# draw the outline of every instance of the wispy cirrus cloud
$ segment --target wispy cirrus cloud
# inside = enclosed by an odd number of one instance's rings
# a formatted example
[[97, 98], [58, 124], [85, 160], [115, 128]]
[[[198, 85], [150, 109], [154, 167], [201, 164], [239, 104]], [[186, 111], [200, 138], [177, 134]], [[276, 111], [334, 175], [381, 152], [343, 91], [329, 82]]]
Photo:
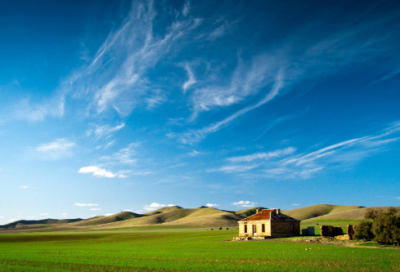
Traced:
[[72, 156], [72, 150], [75, 146], [75, 143], [70, 141], [69, 140], [65, 138], [61, 138], [49, 143], [39, 145], [39, 146], [35, 148], [36, 153], [41, 159], [48, 160], [57, 160], [66, 157]]
[[193, 85], [197, 82], [195, 78], [194, 74], [189, 64], [187, 63], [183, 66], [188, 76], [187, 82], [186, 80], [182, 86], [183, 91], [185, 94], [187, 90]]
[[112, 135], [118, 131], [125, 127], [125, 123], [121, 123], [121, 124], [114, 126], [115, 127], [108, 125], [103, 125], [91, 124], [89, 128], [86, 131], [86, 135], [89, 136], [93, 135], [96, 137], [96, 141], [102, 138], [108, 137]]
[[186, 3], [185, 1], [185, 3], [182, 10], [182, 15], [186, 17], [187, 15], [188, 17], [191, 8], [190, 3], [188, 0]]
[[[91, 63], [88, 67], [83, 67], [79, 73], [78, 79], [70, 86], [80, 93], [75, 96], [88, 97], [90, 102], [90, 108], [96, 113], [101, 113], [111, 109], [117, 111], [120, 116], [128, 116], [134, 108], [143, 105], [149, 108], [154, 108], [167, 100], [166, 94], [162, 88], [154, 88], [157, 84], [148, 75], [159, 62], [170, 53], [180, 49], [183, 43], [190, 43], [189, 34], [193, 31], [202, 23], [202, 19], [189, 17], [190, 3], [186, 3], [182, 11], [183, 17], [177, 17], [172, 20], [171, 24], [165, 27], [165, 32], [161, 35], [154, 33], [153, 25], [157, 13], [153, 5], [153, 1], [134, 1], [130, 12], [121, 26], [115, 31], [111, 33], [98, 50]], [[83, 86], [90, 86], [88, 89]]]
[[136, 148], [140, 146], [140, 142], [133, 142], [135, 143], [131, 143], [126, 147], [121, 149], [113, 154], [109, 156], [105, 156], [101, 157], [101, 159], [105, 164], [114, 165], [118, 164], [127, 165], [134, 165], [137, 163], [138, 159], [133, 156], [136, 154]]
[[269, 152], [263, 152], [255, 153], [250, 155], [233, 157], [228, 158], [226, 159], [232, 162], [244, 162], [242, 161], [249, 162], [259, 159], [265, 160], [273, 158], [291, 154], [295, 152], [297, 148], [291, 147], [286, 147], [288, 148], [273, 151]]
[[347, 140], [318, 149], [318, 150], [306, 153], [300, 153], [296, 154], [296, 149], [292, 147], [287, 148], [270, 152], [255, 153], [244, 156], [231, 157], [226, 160], [236, 164], [223, 166], [213, 171], [218, 171], [227, 173], [240, 172], [248, 172], [243, 177], [254, 178], [283, 179], [308, 179], [312, 177], [317, 173], [334, 167], [347, 168], [355, 164], [362, 159], [375, 153], [385, 151], [387, 145], [396, 142], [400, 140], [400, 122], [394, 122], [384, 129], [375, 134]]
[[[172, 137], [179, 137], [182, 143], [187, 144], [192, 144], [204, 139], [207, 135], [218, 131], [222, 128], [228, 125], [238, 118], [250, 111], [251, 111], [265, 104], [270, 101], [276, 96], [277, 96], [279, 92], [283, 87], [283, 73], [279, 72], [277, 76], [276, 75], [276, 80], [270, 91], [264, 98], [255, 104], [246, 107], [234, 113], [228, 117], [222, 120], [198, 130], [193, 130], [177, 135], [173, 133], [168, 134], [167, 136]], [[233, 102], [235, 99], [229, 99], [227, 100]]]
[[64, 94], [57, 94], [55, 97], [50, 99], [39, 102], [33, 102], [29, 99], [24, 99], [14, 106], [13, 114], [17, 119], [21, 119], [33, 122], [43, 121], [46, 117], [50, 116], [55, 117], [62, 117], [64, 114], [65, 98]]

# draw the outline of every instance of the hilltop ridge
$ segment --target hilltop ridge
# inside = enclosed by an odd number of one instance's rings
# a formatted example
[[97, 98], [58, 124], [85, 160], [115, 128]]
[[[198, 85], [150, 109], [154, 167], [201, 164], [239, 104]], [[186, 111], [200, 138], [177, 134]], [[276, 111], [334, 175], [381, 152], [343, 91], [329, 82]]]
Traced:
[[[156, 210], [141, 214], [126, 211], [107, 216], [97, 216], [86, 219], [61, 219], [25, 220], [16, 221], [2, 226], [0, 226], [1, 229], [17, 229], [47, 227], [69, 229], [79, 228], [88, 229], [100, 229], [125, 228], [141, 226], [169, 226], [174, 227], [178, 226], [185, 227], [237, 227], [238, 221], [251, 215], [255, 214], [257, 210], [266, 209], [263, 207], [256, 207], [235, 211], [227, 211], [209, 207], [201, 206], [197, 208], [188, 209], [177, 206], [165, 207]], [[362, 206], [355, 205], [351, 206], [323, 204], [319, 204], [290, 210], [282, 210], [282, 213], [297, 219], [302, 220], [339, 219], [363, 219], [367, 208]], [[370, 207], [377, 208], [387, 209], [389, 207]]]

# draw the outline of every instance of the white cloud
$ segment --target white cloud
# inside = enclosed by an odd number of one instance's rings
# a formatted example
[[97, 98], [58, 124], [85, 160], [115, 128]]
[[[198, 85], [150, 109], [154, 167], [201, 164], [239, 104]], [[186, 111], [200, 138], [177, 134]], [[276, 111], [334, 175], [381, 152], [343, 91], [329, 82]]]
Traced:
[[67, 213], [63, 213], [60, 215], [64, 216], [67, 216]]
[[50, 214], [48, 213], [44, 213], [40, 214], [40, 216], [46, 216]]
[[133, 212], [129, 209], [125, 209], [127, 210], [122, 210], [125, 212]]
[[121, 178], [125, 178], [126, 176], [122, 174], [115, 174], [105, 169], [100, 168], [96, 166], [86, 166], [88, 167], [83, 167], [79, 169], [78, 173], [91, 173], [94, 175], [92, 176], [102, 177], [113, 178], [117, 177]]
[[19, 186], [20, 188], [25, 189], [29, 188], [29, 186], [25, 185], [21, 186]]
[[160, 91], [154, 91], [154, 95], [153, 93], [150, 97], [148, 97], [144, 100], [147, 105], [147, 108], [150, 109], [156, 108], [166, 101], [167, 101], [167, 96], [163, 93]]
[[[255, 104], [244, 108], [238, 111], [226, 118], [220, 121], [205, 127], [201, 129], [195, 130], [190, 131], [182, 134], [180, 138], [182, 143], [187, 144], [191, 144], [199, 141], [205, 138], [209, 134], [214, 133], [220, 130], [221, 128], [226, 126], [241, 116], [261, 106], [270, 101], [277, 96], [279, 92], [283, 87], [283, 73], [279, 72], [275, 78], [275, 82], [270, 92], [261, 100]], [[224, 106], [230, 105], [237, 102], [235, 97], [231, 95], [224, 99], [216, 97], [217, 93], [213, 90], [209, 92], [203, 92], [202, 96], [203, 95], [208, 93], [212, 96], [210, 101], [205, 100], [202, 102], [195, 102], [200, 103], [197, 107], [198, 110], [209, 110], [209, 106], [213, 105]], [[257, 85], [257, 83], [249, 83], [249, 85]]]
[[236, 165], [224, 166], [220, 168], [212, 170], [208, 170], [208, 172], [223, 172], [227, 173], [238, 172], [244, 172], [250, 170], [251, 170], [260, 166], [260, 164], [253, 164], [251, 165]]
[[288, 148], [277, 150], [270, 152], [261, 152], [249, 155], [243, 156], [232, 157], [228, 158], [229, 161], [234, 162], [249, 162], [254, 160], [261, 159], [265, 160], [290, 154], [294, 153], [297, 149], [293, 147], [288, 147]]
[[59, 117], [63, 117], [64, 113], [65, 98], [63, 94], [60, 94], [49, 100], [45, 100], [40, 103], [33, 103], [28, 99], [24, 99], [20, 101], [18, 105], [15, 106], [14, 111], [14, 116], [18, 119], [22, 119], [34, 122], [44, 120], [48, 116]]
[[292, 204], [293, 206], [297, 206], [301, 204]]
[[40, 158], [44, 159], [45, 160], [56, 160], [60, 159], [64, 157], [67, 157], [72, 155], [72, 148], [75, 147], [75, 143], [71, 142], [64, 138], [61, 138], [49, 143], [43, 144], [36, 147], [36, 151]]
[[[385, 151], [387, 145], [400, 140], [400, 138], [393, 135], [400, 133], [400, 122], [394, 122], [384, 129], [375, 134], [347, 140], [324, 147], [307, 153], [291, 154], [296, 149], [288, 149], [287, 152], [272, 152], [272, 156], [265, 155], [264, 153], [257, 153], [245, 156], [233, 157], [227, 159], [230, 161], [243, 164], [226, 166], [219, 169], [219, 171], [230, 172], [242, 170], [245, 171], [253, 169], [253, 165], [247, 163], [257, 159], [262, 160], [269, 158], [268, 162], [260, 162], [258, 169], [252, 173], [243, 176], [252, 179], [308, 179], [314, 177], [316, 173], [333, 168], [347, 169], [362, 159], [374, 153]], [[278, 158], [281, 154], [285, 158]]]
[[0, 218], [4, 218], [4, 216], [0, 216]]
[[102, 209], [98, 208], [92, 208], [89, 210], [94, 211], [98, 211]]
[[236, 22], [230, 23], [226, 21], [224, 21], [223, 24], [222, 24], [215, 29], [209, 34], [207, 38], [212, 41], [217, 39], [227, 34], [228, 32], [233, 26]]
[[79, 206], [83, 207], [90, 206], [98, 206], [98, 204], [83, 203], [74, 203], [75, 206]]
[[110, 216], [114, 214], [111, 213], [106, 213], [105, 216]]
[[151, 211], [159, 208], [166, 207], [171, 207], [176, 205], [172, 204], [161, 204], [154, 202], [149, 205], [144, 205], [143, 209], [148, 210], [146, 211]]
[[15, 219], [9, 219], [9, 222], [14, 222], [18, 220]]
[[232, 203], [232, 204], [236, 206], [247, 207], [254, 207], [257, 203], [249, 201], [240, 201]]
[[182, 15], [186, 17], [189, 13], [191, 8], [190, 5], [189, 1], [187, 1], [184, 5], [183, 9], [182, 10]]
[[90, 66], [82, 68], [78, 73], [77, 79], [68, 88], [79, 94], [74, 95], [83, 97], [90, 101], [88, 111], [98, 114], [110, 110], [114, 110], [121, 116], [127, 116], [137, 107], [145, 105], [150, 109], [158, 105], [166, 100], [166, 91], [154, 88], [158, 82], [152, 82], [148, 75], [157, 64], [172, 51], [176, 51], [187, 42], [193, 42], [191, 34], [201, 23], [203, 19], [188, 17], [190, 6], [187, 2], [182, 11], [183, 17], [177, 17], [169, 25], [165, 25], [164, 35], [155, 35], [153, 25], [156, 12], [153, 6], [153, 1], [133, 1], [131, 11], [120, 27], [111, 33], [98, 50]]
[[189, 153], [188, 154], [188, 155], [193, 157], [197, 156], [201, 154], [202, 153], [193, 149], [193, 151]]
[[211, 207], [216, 207], [220, 205], [216, 204], [208, 203], [204, 206]]
[[183, 86], [182, 84], [182, 88], [184, 92], [184, 93], [193, 85], [197, 82], [195, 78], [192, 70], [191, 69], [190, 65], [187, 63], [183, 66], [186, 71], [188, 76], [188, 80], [184, 82]]
[[141, 143], [134, 142], [136, 143], [131, 143], [126, 147], [121, 149], [117, 152], [113, 154], [110, 156], [104, 156], [100, 159], [107, 161], [107, 164], [116, 165], [114, 164], [134, 165], [136, 164], [137, 160], [134, 156], [136, 152], [135, 153], [135, 148], [139, 147]]
[[114, 145], [115, 141], [116, 140], [114, 140], [110, 142], [105, 145], [104, 148], [105, 149], [109, 148], [110, 146]]
[[88, 130], [87, 128], [86, 135], [88, 136], [95, 135], [96, 139], [97, 140], [101, 138], [113, 135], [116, 132], [120, 130], [125, 127], [125, 123], [121, 123], [120, 125], [117, 125], [113, 127], [109, 125], [102, 125], [92, 124]]

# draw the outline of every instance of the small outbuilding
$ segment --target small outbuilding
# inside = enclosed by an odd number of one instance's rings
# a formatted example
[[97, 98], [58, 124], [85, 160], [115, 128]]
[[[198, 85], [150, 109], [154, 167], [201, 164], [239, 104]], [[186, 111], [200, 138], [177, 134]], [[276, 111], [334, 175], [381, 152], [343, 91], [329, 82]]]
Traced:
[[239, 237], [249, 237], [260, 236], [281, 237], [300, 236], [300, 223], [301, 221], [283, 214], [280, 211], [280, 209], [263, 209], [255, 214], [239, 221]]

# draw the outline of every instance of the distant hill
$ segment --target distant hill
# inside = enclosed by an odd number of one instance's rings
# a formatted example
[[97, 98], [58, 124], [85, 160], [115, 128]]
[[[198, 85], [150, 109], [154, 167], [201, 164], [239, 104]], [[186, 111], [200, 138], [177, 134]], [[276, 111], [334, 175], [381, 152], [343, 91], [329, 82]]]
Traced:
[[286, 210], [281, 212], [287, 215], [300, 220], [304, 220], [312, 218], [345, 211], [364, 208], [363, 206], [345, 206], [339, 205], [321, 204], [317, 204], [319, 205], [314, 205], [306, 207], [290, 210]]
[[[334, 213], [332, 213], [325, 215], [312, 218], [312, 220], [329, 219], [364, 219], [365, 214], [369, 208], [363, 207], [365, 208], [360, 208], [347, 210]], [[374, 209], [383, 209], [381, 210], [386, 211], [390, 208], [388, 207], [371, 207]], [[400, 211], [400, 207], [397, 207], [398, 211]]]
[[99, 216], [79, 221], [79, 222], [70, 223], [69, 226], [91, 226], [105, 224], [121, 221], [122, 221], [143, 216], [135, 213], [129, 212], [122, 212], [108, 216]]
[[218, 209], [205, 207], [201, 207], [194, 209], [185, 209], [175, 206], [173, 207], [166, 207], [144, 214], [140, 217], [126, 220], [119, 222], [115, 222], [98, 226], [102, 228], [114, 228], [129, 227], [151, 225], [157, 225], [161, 224], [166, 225], [200, 227], [218, 227], [237, 226], [237, 221], [244, 217], [235, 214], [235, 212], [222, 211]]
[[21, 228], [38, 227], [42, 227], [50, 225], [60, 225], [67, 224], [69, 223], [82, 221], [82, 219], [78, 218], [76, 219], [53, 219], [33, 220], [21, 220], [9, 223], [9, 224], [4, 225], [0, 226], [0, 228]]
[[235, 214], [244, 218], [249, 217], [251, 215], [255, 214], [257, 209], [258, 210], [266, 209], [268, 208], [260, 207], [256, 207], [252, 208], [241, 210], [234, 212]]
[[[0, 229], [19, 229], [37, 227], [51, 227], [67, 229], [80, 228], [97, 229], [122, 228], [140, 226], [154, 226], [158, 225], [171, 226], [194, 227], [237, 227], [239, 220], [255, 214], [256, 210], [266, 209], [262, 207], [257, 207], [235, 211], [226, 211], [202, 206], [194, 209], [187, 209], [177, 206], [163, 208], [142, 214], [138, 214], [130, 212], [122, 212], [108, 216], [98, 216], [86, 219], [66, 219], [22, 220], [10, 223], [0, 227]], [[347, 219], [363, 219], [368, 208], [360, 206], [348, 206], [321, 204], [281, 212], [299, 220]], [[372, 207], [387, 210], [389, 207]]]

